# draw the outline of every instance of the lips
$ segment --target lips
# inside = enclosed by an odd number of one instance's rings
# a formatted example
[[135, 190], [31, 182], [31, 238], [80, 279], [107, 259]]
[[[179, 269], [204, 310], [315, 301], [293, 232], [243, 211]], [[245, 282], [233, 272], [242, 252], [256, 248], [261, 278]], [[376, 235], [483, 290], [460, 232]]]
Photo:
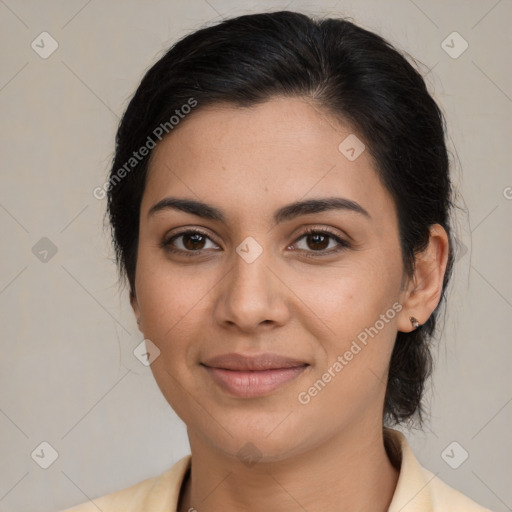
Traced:
[[231, 353], [213, 357], [204, 361], [204, 365], [210, 367], [238, 371], [254, 371], [275, 369], [292, 368], [307, 365], [306, 362], [277, 355], [277, 354], [268, 353], [251, 356], [245, 356], [235, 353]]
[[251, 356], [245, 356], [235, 353], [214, 356], [201, 363], [214, 382], [224, 391], [233, 396], [247, 398], [264, 396], [296, 378], [306, 370], [309, 364], [299, 360], [268, 353]]

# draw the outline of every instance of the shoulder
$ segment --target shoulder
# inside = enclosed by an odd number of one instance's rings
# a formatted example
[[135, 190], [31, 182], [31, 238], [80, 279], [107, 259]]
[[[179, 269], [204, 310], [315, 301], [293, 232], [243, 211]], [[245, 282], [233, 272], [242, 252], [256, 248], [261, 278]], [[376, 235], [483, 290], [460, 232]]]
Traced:
[[96, 512], [100, 511], [105, 512], [141, 512], [146, 511], [156, 512], [173, 510], [176, 505], [184, 475], [189, 467], [191, 456], [187, 455], [174, 464], [171, 468], [161, 474], [144, 480], [129, 487], [97, 498], [93, 498], [88, 501], [59, 512]]
[[386, 447], [389, 455], [394, 464], [399, 470], [399, 476], [396, 488], [388, 512], [492, 512], [480, 505], [459, 491], [451, 487], [430, 471], [423, 467], [415, 457], [407, 440], [401, 432], [386, 428], [385, 433]]
[[67, 509], [60, 512], [96, 512], [100, 511], [107, 512], [122, 510], [133, 510], [140, 509], [142, 503], [152, 491], [159, 480], [169, 480], [165, 477], [167, 472], [161, 475], [147, 479], [129, 487], [97, 498], [93, 498], [88, 501]]
[[451, 512], [491, 512], [490, 510], [480, 505], [459, 491], [453, 488], [440, 479], [430, 471], [422, 467], [421, 469], [426, 479], [429, 483], [433, 507], [433, 510], [438, 511], [448, 510]]

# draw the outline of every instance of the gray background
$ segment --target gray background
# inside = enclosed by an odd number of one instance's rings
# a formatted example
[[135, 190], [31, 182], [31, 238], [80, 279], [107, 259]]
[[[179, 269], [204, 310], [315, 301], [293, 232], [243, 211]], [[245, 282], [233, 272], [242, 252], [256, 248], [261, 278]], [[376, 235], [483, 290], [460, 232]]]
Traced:
[[[423, 431], [406, 432], [420, 462], [448, 483], [494, 511], [512, 510], [511, 461], [512, 387], [510, 373], [512, 350], [510, 331], [512, 301], [511, 236], [512, 191], [511, 154], [512, 69], [510, 59], [512, 2], [508, 0], [454, 1], [399, 0], [387, 1], [266, 1], [200, 0], [156, 2], [77, 0], [43, 2], [0, 0], [0, 37], [2, 56], [0, 75], [1, 153], [0, 223], [1, 231], [0, 299], [1, 337], [0, 380], [0, 511], [54, 511], [128, 486], [165, 470], [189, 451], [185, 428], [161, 395], [149, 370], [132, 353], [141, 340], [125, 292], [118, 287], [109, 241], [103, 229], [104, 200], [96, 200], [91, 191], [104, 183], [113, 149], [114, 134], [119, 118], [143, 74], [172, 42], [202, 25], [239, 14], [284, 8], [322, 15], [347, 16], [360, 25], [379, 33], [416, 58], [447, 118], [455, 182], [460, 193], [456, 227], [460, 251], [450, 293], [445, 330], [435, 353], [437, 361], [433, 384], [426, 396], [432, 414]], [[455, 59], [443, 49], [442, 42], [456, 30], [470, 46]], [[39, 52], [51, 50], [51, 41], [40, 33], [46, 31], [59, 43], [56, 51], [44, 59], [30, 46], [34, 40]], [[39, 465], [52, 454], [42, 443], [46, 440], [59, 455], [46, 470]], [[461, 461], [466, 450], [470, 456], [456, 470], [448, 465], [442, 451], [455, 441], [448, 451], [452, 465]], [[453, 55], [462, 49], [462, 40], [447, 38]]]

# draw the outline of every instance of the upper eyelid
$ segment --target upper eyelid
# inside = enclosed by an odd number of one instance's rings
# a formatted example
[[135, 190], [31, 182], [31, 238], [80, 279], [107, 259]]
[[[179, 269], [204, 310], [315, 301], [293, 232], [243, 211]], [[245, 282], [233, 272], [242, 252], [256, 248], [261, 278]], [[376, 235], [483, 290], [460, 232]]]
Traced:
[[172, 240], [181, 236], [188, 234], [200, 234], [208, 238], [217, 245], [219, 245], [212, 236], [207, 233], [201, 229], [195, 228], [188, 228], [178, 232], [177, 233], [173, 233], [169, 235], [165, 235], [163, 239], [163, 243], [166, 244]]
[[[320, 232], [336, 240], [339, 245], [350, 245], [346, 238], [351, 238], [337, 233], [333, 233], [331, 228], [313, 225], [314, 226], [309, 226], [302, 230], [299, 234], [295, 235], [294, 240], [291, 244], [295, 244], [299, 240], [311, 233], [309, 232]], [[184, 228], [183, 230], [168, 236], [164, 237], [163, 245], [167, 245], [173, 240], [189, 233], [195, 234], [194, 233], [200, 234], [211, 240], [214, 244], [219, 245], [213, 237], [201, 229], [197, 228]], [[195, 251], [183, 251], [186, 252], [200, 252], [201, 250]], [[329, 252], [327, 251], [317, 251], [320, 252]]]

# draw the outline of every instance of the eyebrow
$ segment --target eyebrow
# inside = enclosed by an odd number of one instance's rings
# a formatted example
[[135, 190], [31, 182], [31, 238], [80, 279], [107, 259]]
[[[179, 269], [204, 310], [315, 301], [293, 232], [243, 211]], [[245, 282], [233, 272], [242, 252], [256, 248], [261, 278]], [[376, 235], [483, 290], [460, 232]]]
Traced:
[[[370, 214], [361, 205], [354, 201], [345, 198], [335, 197], [329, 198], [311, 199], [294, 202], [278, 209], [274, 214], [274, 222], [278, 224], [285, 221], [289, 221], [299, 216], [318, 213], [331, 210], [343, 210], [358, 213], [371, 220]], [[170, 209], [185, 212], [206, 219], [226, 223], [226, 216], [220, 209], [197, 200], [170, 197], [166, 197], [152, 206], [148, 212], [148, 217], [153, 215], [158, 212]]]

